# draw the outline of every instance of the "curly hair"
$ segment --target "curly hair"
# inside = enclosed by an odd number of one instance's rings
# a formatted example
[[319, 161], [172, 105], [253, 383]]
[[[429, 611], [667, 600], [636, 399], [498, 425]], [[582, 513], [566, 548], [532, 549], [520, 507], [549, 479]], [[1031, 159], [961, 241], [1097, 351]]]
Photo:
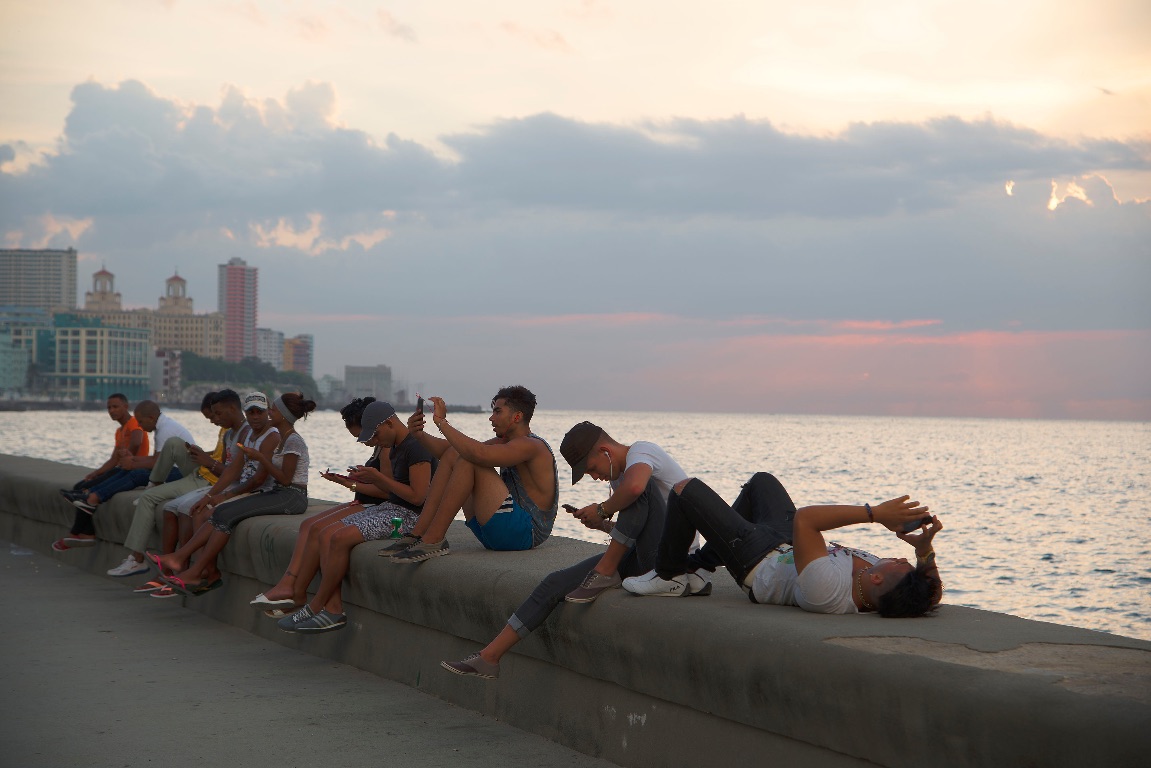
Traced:
[[376, 398], [369, 396], [364, 398], [355, 398], [347, 405], [340, 410], [340, 414], [344, 422], [346, 427], [361, 426], [361, 420], [363, 412], [369, 404], [376, 401]]
[[934, 607], [934, 599], [939, 586], [939, 579], [928, 575], [924, 566], [920, 566], [905, 576], [890, 590], [878, 598], [876, 608], [879, 614], [885, 618], [905, 618], [918, 617], [928, 614]]
[[503, 398], [510, 408], [523, 414], [525, 422], [530, 422], [537, 404], [536, 396], [524, 386], [504, 386], [495, 394], [490, 405], [495, 406], [495, 401]]

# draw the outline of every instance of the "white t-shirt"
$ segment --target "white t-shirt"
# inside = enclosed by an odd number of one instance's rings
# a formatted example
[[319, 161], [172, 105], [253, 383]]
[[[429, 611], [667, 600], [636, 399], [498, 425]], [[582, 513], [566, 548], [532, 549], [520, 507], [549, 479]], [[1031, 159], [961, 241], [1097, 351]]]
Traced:
[[306, 443], [298, 433], [292, 432], [286, 439], [277, 446], [273, 453], [272, 460], [277, 469], [282, 468], [283, 456], [287, 454], [296, 454], [298, 458], [291, 484], [298, 485], [306, 485], [308, 481], [309, 463], [309, 453]]
[[[633, 466], [640, 463], [646, 464], [652, 468], [651, 480], [655, 482], [662, 499], [666, 500], [674, 485], [688, 478], [685, 472], [676, 461], [660, 447], [653, 443], [645, 441], [637, 441], [630, 446], [626, 457], [625, 472]], [[623, 476], [611, 480], [612, 491], [617, 490]]]
[[789, 547], [771, 551], [760, 563], [752, 584], [752, 593], [758, 603], [797, 606], [811, 612], [824, 613], [858, 613], [852, 597], [853, 579], [853, 555], [873, 564], [881, 559], [869, 553], [835, 544], [829, 544], [827, 557], [819, 558], [806, 566], [801, 575], [796, 570], [793, 550]]
[[185, 443], [194, 443], [195, 439], [192, 435], [184, 426], [162, 412], [157, 419], [153, 435], [154, 454], [159, 454], [166, 442], [175, 436]]

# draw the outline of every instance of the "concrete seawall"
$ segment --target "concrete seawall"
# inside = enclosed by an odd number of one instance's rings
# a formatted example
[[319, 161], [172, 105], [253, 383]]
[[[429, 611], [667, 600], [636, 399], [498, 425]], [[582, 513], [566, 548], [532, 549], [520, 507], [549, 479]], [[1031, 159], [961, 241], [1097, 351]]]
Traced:
[[[1151, 642], [946, 605], [927, 620], [886, 620], [873, 616], [821, 616], [794, 609], [752, 605], [721, 569], [712, 597], [686, 600], [640, 599], [615, 590], [588, 606], [564, 605], [505, 661], [498, 682], [463, 678], [441, 671], [438, 662], [472, 653], [496, 633], [526, 594], [548, 573], [599, 550], [588, 543], [554, 538], [535, 552], [486, 553], [459, 523], [450, 531], [453, 555], [416, 566], [395, 566], [380, 560], [372, 543], [356, 548], [345, 594], [350, 625], [344, 631], [308, 638], [281, 632], [247, 602], [282, 573], [290, 555], [300, 518], [268, 517], [243, 523], [221, 559], [225, 588], [186, 602], [189, 607], [292, 648], [348, 663], [624, 766], [704, 766], [782, 760], [798, 765], [978, 766], [1145, 765], [1151, 742]], [[47, 461], [0, 455], [0, 536], [42, 552], [71, 526], [74, 510], [55, 491], [82, 477], [85, 469]], [[136, 492], [119, 495], [97, 512], [99, 546], [53, 555], [98, 574], [120, 562]], [[124, 579], [126, 589], [143, 579]], [[313, 501], [312, 512], [329, 505]]]

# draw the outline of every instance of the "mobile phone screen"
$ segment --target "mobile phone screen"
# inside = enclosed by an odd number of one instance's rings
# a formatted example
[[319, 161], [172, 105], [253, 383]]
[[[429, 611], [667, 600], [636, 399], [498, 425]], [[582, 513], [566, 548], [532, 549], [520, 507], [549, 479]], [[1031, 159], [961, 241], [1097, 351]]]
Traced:
[[424, 401], [422, 397], [418, 397], [416, 407], [416, 413], [423, 413]]

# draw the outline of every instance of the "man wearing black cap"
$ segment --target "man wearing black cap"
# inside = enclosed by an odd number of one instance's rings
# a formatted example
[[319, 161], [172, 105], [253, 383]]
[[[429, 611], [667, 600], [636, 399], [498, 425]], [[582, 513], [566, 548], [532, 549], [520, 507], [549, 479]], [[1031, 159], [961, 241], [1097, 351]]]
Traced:
[[[653, 569], [666, 513], [667, 500], [673, 485], [687, 479], [685, 471], [658, 445], [642, 441], [623, 446], [592, 422], [581, 422], [568, 431], [561, 444], [561, 453], [572, 467], [573, 485], [585, 475], [609, 482], [614, 492], [605, 501], [572, 511], [586, 526], [610, 533], [612, 540], [603, 556], [594, 556], [546, 577], [514, 613], [496, 638], [478, 653], [457, 662], [443, 662], [441, 666], [454, 673], [491, 679], [498, 677], [500, 657], [541, 624], [561, 601], [588, 603], [607, 590], [621, 585], [621, 575], [637, 575]], [[679, 596], [711, 594], [711, 580], [691, 572], [680, 581]]]
[[[341, 629], [348, 623], [343, 608], [340, 586], [349, 566], [351, 550], [360, 543], [388, 538], [393, 532], [393, 520], [400, 519], [402, 533], [409, 532], [418, 519], [428, 493], [437, 460], [416, 438], [396, 415], [393, 405], [384, 401], [376, 401], [369, 404], [361, 416], [361, 430], [358, 440], [364, 443], [374, 439], [377, 445], [388, 450], [391, 473], [361, 466], [348, 474], [357, 483], [368, 483], [389, 493], [387, 501], [370, 506], [320, 530], [317, 537], [321, 583], [311, 602], [278, 622], [279, 628], [285, 631], [303, 633], [319, 633]], [[301, 568], [302, 579], [296, 581], [296, 585], [309, 583], [312, 577]]]

